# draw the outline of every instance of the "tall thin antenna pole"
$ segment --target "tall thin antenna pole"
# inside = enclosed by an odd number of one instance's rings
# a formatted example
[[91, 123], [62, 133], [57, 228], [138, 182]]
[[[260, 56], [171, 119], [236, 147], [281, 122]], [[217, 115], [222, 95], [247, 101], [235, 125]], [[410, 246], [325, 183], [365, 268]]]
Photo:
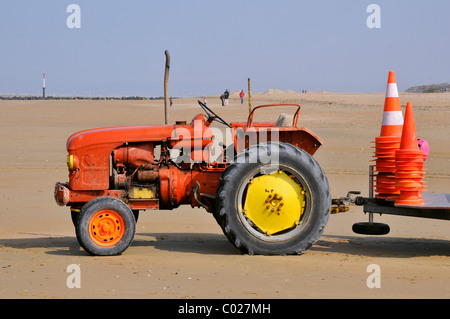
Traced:
[[166, 60], [165, 67], [164, 86], [164, 103], [165, 111], [165, 124], [168, 124], [168, 106], [169, 102], [168, 89], [168, 83], [170, 64], [170, 55], [167, 49], [165, 52]]
[[46, 87], [45, 80], [45, 71], [43, 74], [43, 99], [45, 99], [45, 85]]

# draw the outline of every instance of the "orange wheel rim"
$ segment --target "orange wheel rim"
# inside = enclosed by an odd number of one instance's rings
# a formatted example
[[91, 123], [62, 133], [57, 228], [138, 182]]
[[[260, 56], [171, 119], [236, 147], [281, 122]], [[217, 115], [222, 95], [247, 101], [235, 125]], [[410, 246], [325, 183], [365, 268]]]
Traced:
[[125, 227], [123, 219], [117, 212], [109, 210], [102, 210], [94, 214], [90, 221], [89, 226], [89, 234], [91, 238], [97, 245], [105, 247], [112, 246], [116, 244], [120, 241], [124, 234]]

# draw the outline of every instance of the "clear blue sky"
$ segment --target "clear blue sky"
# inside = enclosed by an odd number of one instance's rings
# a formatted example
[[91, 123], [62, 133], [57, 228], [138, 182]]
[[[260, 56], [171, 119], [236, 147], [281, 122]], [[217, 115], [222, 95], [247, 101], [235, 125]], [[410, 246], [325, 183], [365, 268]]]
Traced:
[[[252, 78], [252, 90], [261, 92], [271, 88], [321, 90], [337, 92], [384, 92], [389, 69], [395, 71], [400, 91], [414, 85], [449, 82], [450, 68], [450, 0], [415, 1], [397, 0], [393, 1], [321, 0], [314, 1], [286, 0], [275, 1], [257, 0], [160, 0], [109, 1], [101, 0], [44, 0], [40, 1], [4, 0], [0, 4], [0, 94], [42, 94], [42, 72], [46, 72], [46, 89], [48, 95], [72, 95], [163, 96], [164, 51], [168, 49], [172, 57], [168, 92], [174, 96], [198, 96], [222, 93], [224, 89], [247, 89], [247, 78]], [[81, 28], [68, 29], [66, 7], [73, 2], [81, 7]], [[368, 29], [366, 7], [372, 3], [379, 4], [381, 11], [381, 28]]]

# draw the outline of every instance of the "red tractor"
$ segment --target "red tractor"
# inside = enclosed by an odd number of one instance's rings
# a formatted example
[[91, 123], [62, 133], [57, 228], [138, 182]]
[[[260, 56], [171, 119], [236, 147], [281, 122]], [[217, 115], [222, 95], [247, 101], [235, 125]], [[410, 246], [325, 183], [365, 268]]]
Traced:
[[[189, 125], [184, 121], [177, 121], [175, 125], [139, 126], [126, 126], [86, 130], [71, 135], [67, 141], [69, 177], [69, 183], [55, 183], [55, 200], [61, 206], [69, 206], [79, 243], [90, 255], [115, 255], [123, 253], [133, 240], [140, 210], [159, 209], [172, 209], [184, 204], [204, 208], [214, 216], [227, 238], [243, 253], [271, 255], [302, 254], [320, 237], [329, 218], [331, 200], [328, 181], [319, 165], [312, 156], [323, 142], [311, 130], [298, 126], [300, 104], [272, 104], [255, 107], [248, 116], [247, 122], [228, 124], [203, 103], [198, 101], [207, 115], [197, 114]], [[287, 115], [273, 123], [253, 123], [254, 112], [259, 108], [289, 105], [296, 107], [291, 123], [286, 124]], [[212, 134], [215, 128], [209, 126], [215, 120], [225, 125], [232, 138], [230, 145], [222, 143]], [[220, 150], [220, 154], [212, 155], [212, 148]]]

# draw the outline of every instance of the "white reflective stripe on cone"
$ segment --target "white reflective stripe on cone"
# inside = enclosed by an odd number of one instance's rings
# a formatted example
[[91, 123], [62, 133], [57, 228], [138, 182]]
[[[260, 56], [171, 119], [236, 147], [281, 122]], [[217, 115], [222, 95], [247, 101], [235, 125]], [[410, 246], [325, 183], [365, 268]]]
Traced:
[[399, 97], [398, 93], [397, 84], [395, 83], [388, 83], [387, 86], [386, 93], [386, 97]]
[[386, 111], [383, 113], [382, 126], [387, 125], [403, 125], [403, 118], [402, 111]]

